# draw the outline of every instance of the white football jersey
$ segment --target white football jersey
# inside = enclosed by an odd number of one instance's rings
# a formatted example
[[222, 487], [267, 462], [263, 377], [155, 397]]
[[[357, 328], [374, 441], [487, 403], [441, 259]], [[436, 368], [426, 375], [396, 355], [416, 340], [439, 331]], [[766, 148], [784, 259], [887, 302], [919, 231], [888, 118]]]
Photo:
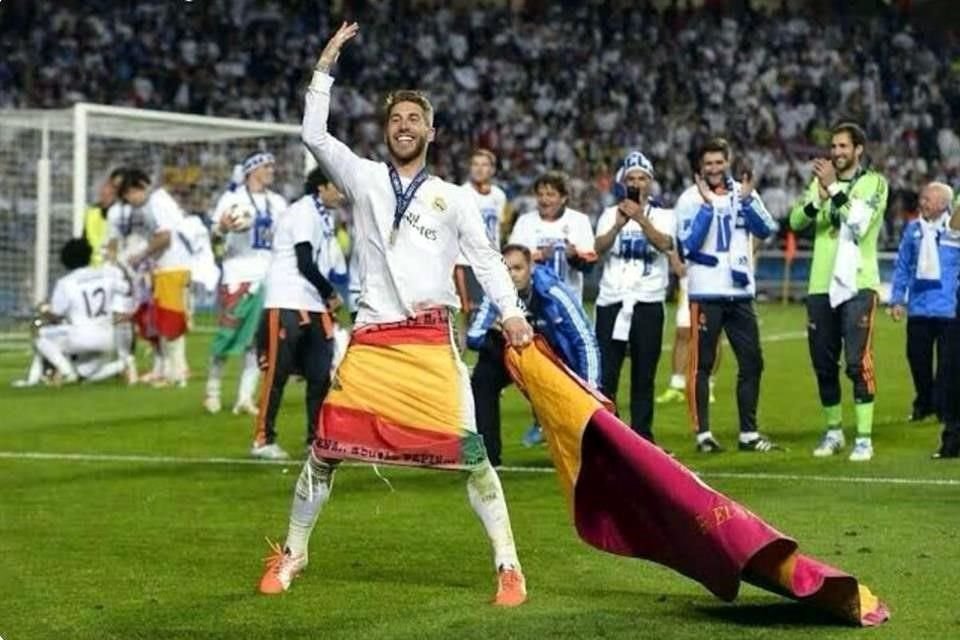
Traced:
[[[657, 249], [646, 237], [639, 224], [632, 219], [619, 231], [613, 244], [603, 258], [603, 270], [596, 304], [602, 306], [615, 304], [628, 300], [643, 302], [661, 302], [665, 299], [669, 276], [669, 261], [666, 254]], [[672, 210], [647, 205], [646, 213], [657, 230], [676, 240], [676, 220]], [[604, 211], [597, 224], [597, 236], [605, 233], [616, 225], [617, 207], [613, 205]]]
[[578, 296], [578, 300], [582, 301], [583, 293], [583, 273], [569, 266], [565, 253], [565, 241], [572, 243], [579, 254], [586, 255], [594, 255], [594, 235], [588, 215], [570, 208], [565, 208], [563, 214], [555, 220], [545, 221], [536, 210], [524, 214], [519, 217], [509, 238], [509, 243], [527, 246], [531, 251], [540, 250], [552, 246], [554, 250], [552, 258], [543, 264], [552, 269]]
[[112, 329], [115, 296], [130, 296], [130, 284], [123, 272], [117, 266], [106, 264], [97, 267], [83, 267], [72, 271], [57, 280], [51, 298], [50, 305], [52, 313], [66, 318], [71, 325], [100, 325]]
[[315, 287], [299, 273], [295, 245], [308, 241], [313, 249], [314, 258], [321, 275], [329, 279], [333, 273], [346, 274], [345, 258], [336, 237], [334, 211], [325, 207], [317, 196], [308, 195], [299, 199], [277, 218], [269, 267], [266, 277], [266, 295], [264, 307], [313, 311], [326, 311], [325, 301]]
[[116, 241], [118, 259], [124, 262], [130, 257], [140, 253], [145, 249], [150, 235], [155, 225], [149, 216], [149, 212], [146, 207], [134, 208], [118, 199], [108, 210], [107, 216], [108, 228], [107, 241]]
[[[507, 203], [507, 198], [505, 193], [499, 186], [491, 185], [487, 193], [481, 193], [472, 182], [467, 181], [463, 186], [475, 196], [487, 236], [494, 247], [499, 250], [501, 246], [501, 227]], [[461, 253], [457, 261], [457, 265], [466, 265], [467, 261]]]
[[251, 223], [248, 229], [240, 231], [232, 231], [226, 234], [222, 266], [223, 270], [223, 284], [229, 285], [247, 282], [261, 282], [265, 276], [270, 263], [270, 256], [277, 218], [288, 206], [286, 200], [278, 194], [269, 190], [253, 193], [244, 185], [233, 191], [228, 191], [223, 194], [216, 205], [212, 218], [215, 229], [225, 215], [240, 215], [249, 218]]
[[151, 233], [167, 231], [172, 235], [169, 247], [161, 254], [155, 258], [155, 268], [162, 269], [168, 269], [189, 268], [189, 255], [178, 246], [176, 235], [184, 220], [184, 212], [174, 198], [163, 187], [153, 190], [144, 205], [148, 218], [152, 223]]

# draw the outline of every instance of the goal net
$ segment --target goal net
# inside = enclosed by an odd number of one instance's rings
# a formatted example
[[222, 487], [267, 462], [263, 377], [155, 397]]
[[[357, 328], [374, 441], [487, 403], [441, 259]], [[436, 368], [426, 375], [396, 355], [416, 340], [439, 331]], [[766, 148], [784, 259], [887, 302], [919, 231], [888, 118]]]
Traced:
[[308, 159], [300, 140], [300, 126], [79, 103], [64, 110], [0, 110], [0, 336], [7, 341], [25, 339], [24, 332], [35, 304], [46, 299], [54, 281], [64, 272], [59, 262], [59, 249], [68, 239], [82, 235], [84, 210], [97, 199], [99, 188], [113, 168], [133, 165], [147, 171], [154, 183], [166, 187], [186, 211], [210, 211], [229, 182], [233, 166], [254, 150], [268, 150], [276, 156], [277, 178], [273, 188], [289, 199], [299, 196]]

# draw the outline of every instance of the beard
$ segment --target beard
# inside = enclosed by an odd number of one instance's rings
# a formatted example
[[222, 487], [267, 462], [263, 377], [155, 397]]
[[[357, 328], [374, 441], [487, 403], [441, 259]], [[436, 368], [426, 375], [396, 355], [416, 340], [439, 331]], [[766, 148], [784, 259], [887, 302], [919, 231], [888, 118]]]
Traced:
[[401, 163], [409, 162], [421, 156], [427, 144], [426, 136], [421, 136], [416, 139], [413, 148], [408, 151], [404, 151], [396, 147], [397, 142], [392, 138], [387, 138], [388, 148], [392, 157], [397, 161]]
[[836, 171], [840, 172], [844, 171], [850, 167], [852, 163], [852, 159], [848, 158], [844, 156], [833, 157], [832, 162], [834, 167]]

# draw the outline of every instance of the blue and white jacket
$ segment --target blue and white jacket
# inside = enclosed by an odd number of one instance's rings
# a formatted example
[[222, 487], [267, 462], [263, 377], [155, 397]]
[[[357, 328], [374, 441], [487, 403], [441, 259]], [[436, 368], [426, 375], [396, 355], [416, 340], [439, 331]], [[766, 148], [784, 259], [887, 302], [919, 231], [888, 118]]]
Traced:
[[895, 266], [890, 305], [907, 305], [908, 316], [947, 318], [954, 318], [956, 314], [958, 281], [960, 277], [960, 232], [951, 231], [945, 228], [937, 234], [937, 241], [941, 275], [940, 282], [916, 279], [917, 264], [922, 236], [922, 228], [919, 220], [913, 220], [904, 227]]
[[728, 178], [726, 193], [713, 205], [705, 203], [696, 186], [689, 187], [679, 198], [674, 209], [679, 228], [678, 239], [687, 265], [689, 300], [752, 299], [756, 292], [751, 237], [767, 238], [778, 226], [755, 191], [745, 198], [740, 198], [740, 183]]
[[[599, 388], [601, 372], [599, 347], [593, 330], [582, 306], [568, 287], [548, 268], [534, 265], [531, 281], [531, 298], [527, 304], [528, 318], [536, 333], [542, 335], [565, 363], [581, 378], [595, 388]], [[488, 332], [500, 316], [499, 309], [486, 297], [467, 332], [467, 346], [477, 351], [483, 346]]]

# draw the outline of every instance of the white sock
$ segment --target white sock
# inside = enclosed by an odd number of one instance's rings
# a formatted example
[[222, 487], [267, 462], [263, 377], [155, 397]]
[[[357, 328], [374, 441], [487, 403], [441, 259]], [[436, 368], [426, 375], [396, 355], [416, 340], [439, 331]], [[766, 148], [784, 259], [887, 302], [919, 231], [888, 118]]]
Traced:
[[47, 338], [42, 337], [38, 337], [35, 342], [36, 349], [56, 368], [61, 375], [67, 378], [75, 378], [77, 375], [72, 364], [55, 342]]
[[317, 459], [311, 450], [298, 479], [291, 509], [288, 532], [285, 546], [293, 557], [307, 554], [310, 535], [322, 509], [330, 497], [336, 465]]
[[31, 385], [34, 385], [39, 383], [42, 377], [43, 371], [43, 359], [39, 354], [35, 354], [32, 361], [27, 375], [26, 382]]
[[152, 377], [156, 380], [160, 380], [164, 378], [166, 372], [165, 368], [165, 364], [162, 347], [162, 344], [158, 344], [153, 347], [153, 358]]
[[132, 356], [133, 330], [132, 324], [128, 322], [120, 322], [114, 326], [114, 333], [115, 347], [118, 355], [121, 360], [127, 360]]
[[739, 435], [739, 440], [741, 443], [748, 444], [759, 438], [759, 434], [755, 430], [750, 432], [741, 432]]
[[684, 374], [674, 373], [671, 377], [669, 385], [671, 389], [680, 390], [685, 390], [686, 384], [686, 378]]
[[121, 373], [126, 369], [126, 360], [119, 359], [114, 361], [108, 362], [97, 368], [90, 374], [85, 377], [91, 381], [99, 381], [118, 376]]
[[223, 356], [213, 356], [210, 361], [208, 377], [206, 385], [206, 396], [220, 399], [221, 391], [223, 370], [226, 360]]
[[840, 440], [844, 438], [843, 430], [838, 428], [836, 429], [827, 429], [827, 436], [835, 439]]
[[163, 354], [164, 368], [168, 381], [177, 383], [185, 380], [186, 374], [185, 339], [184, 335], [174, 339], [169, 339], [161, 338], [161, 350]]
[[520, 568], [506, 502], [498, 474], [487, 459], [482, 463], [472, 468], [467, 479], [467, 490], [470, 503], [482, 522], [493, 547], [495, 568], [508, 567]]
[[256, 353], [252, 350], [248, 350], [244, 355], [244, 366], [241, 374], [238, 391], [237, 404], [252, 404], [254, 395], [259, 381], [260, 373]]
[[697, 443], [701, 443], [708, 439], [713, 439], [713, 433], [709, 430], [702, 433], [697, 433]]

